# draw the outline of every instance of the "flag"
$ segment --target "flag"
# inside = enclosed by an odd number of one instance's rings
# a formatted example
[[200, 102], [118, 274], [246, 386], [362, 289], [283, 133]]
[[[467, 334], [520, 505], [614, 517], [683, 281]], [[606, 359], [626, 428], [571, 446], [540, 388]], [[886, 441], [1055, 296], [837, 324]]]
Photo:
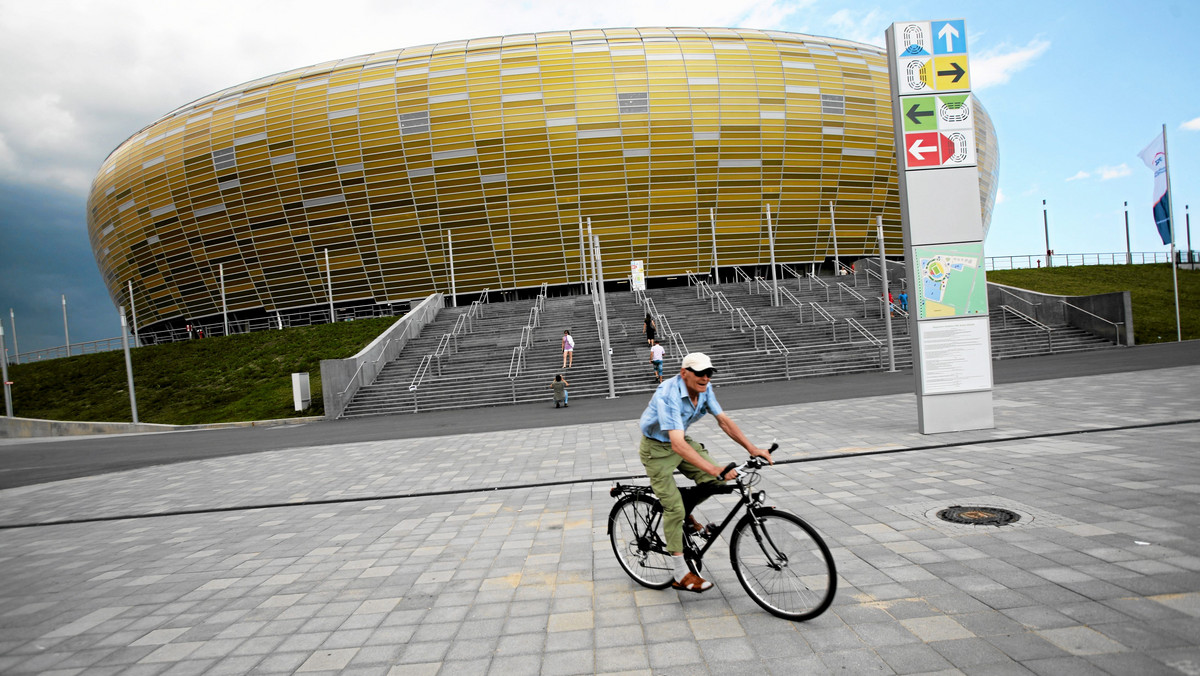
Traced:
[[1164, 245], [1170, 244], [1173, 240], [1170, 217], [1170, 210], [1167, 180], [1167, 162], [1164, 136], [1161, 134], [1139, 153], [1140, 158], [1154, 173], [1153, 217]]

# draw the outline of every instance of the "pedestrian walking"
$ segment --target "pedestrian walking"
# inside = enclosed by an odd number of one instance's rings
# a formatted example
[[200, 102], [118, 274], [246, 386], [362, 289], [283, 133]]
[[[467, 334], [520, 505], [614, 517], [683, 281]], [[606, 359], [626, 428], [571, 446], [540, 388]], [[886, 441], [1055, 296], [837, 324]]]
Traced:
[[573, 354], [575, 343], [573, 338], [570, 334], [570, 330], [564, 330], [562, 341], [562, 347], [563, 355], [562, 368], [568, 368], [573, 366]]

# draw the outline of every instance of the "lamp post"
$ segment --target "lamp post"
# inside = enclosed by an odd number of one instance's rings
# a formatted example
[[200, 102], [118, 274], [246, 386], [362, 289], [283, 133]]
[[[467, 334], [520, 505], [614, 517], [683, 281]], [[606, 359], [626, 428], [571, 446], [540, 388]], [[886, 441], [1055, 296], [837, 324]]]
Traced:
[[1127, 265], [1132, 265], [1132, 259], [1129, 229], [1129, 223], [1128, 202], [1124, 201], [1125, 210], [1124, 214], [1125, 218], [1125, 229], [1127, 248]]
[[1043, 209], [1043, 215], [1046, 250], [1046, 257], [1047, 267], [1052, 267], [1052, 252], [1050, 245], [1048, 231], [1048, 218], [1046, 204], [1046, 200], [1042, 199]]
[[332, 292], [332, 280], [328, 248], [324, 249], [324, 257], [327, 276], [327, 292], [330, 311], [330, 323], [336, 323], [336, 317]]
[[19, 365], [20, 364], [19, 349], [16, 330], [15, 327], [15, 319], [14, 310], [10, 307], [10, 325], [12, 332], [12, 336], [14, 347], [14, 355], [15, 363]]
[[134, 387], [134, 383], [130, 351], [129, 346], [125, 315], [123, 305], [119, 309], [122, 336], [122, 340], [127, 376], [132, 417], [132, 422], [135, 424], [139, 423], [138, 412]]
[[66, 356], [71, 356], [68, 324], [67, 317], [67, 302], [64, 293], [62, 296], [62, 305], [64, 325], [64, 330], [66, 345], [65, 343]]
[[5, 403], [6, 417], [13, 418], [13, 411], [11, 399], [11, 391], [7, 371], [7, 349], [4, 344], [3, 337], [4, 333], [2, 324], [0, 324], [0, 378], [2, 378]]

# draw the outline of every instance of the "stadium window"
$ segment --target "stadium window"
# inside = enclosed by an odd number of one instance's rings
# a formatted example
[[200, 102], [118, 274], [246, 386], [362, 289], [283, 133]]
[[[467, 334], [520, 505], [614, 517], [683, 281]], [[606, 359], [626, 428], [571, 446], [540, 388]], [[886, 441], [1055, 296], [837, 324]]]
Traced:
[[621, 114], [648, 113], [648, 92], [633, 92], [631, 93], [617, 93], [619, 108]]
[[417, 112], [399, 114], [400, 121], [401, 133], [406, 135], [409, 134], [424, 133], [430, 131], [429, 116], [428, 111], [421, 111]]
[[821, 94], [821, 106], [823, 115], [845, 115], [845, 98], [843, 95], [831, 94]]

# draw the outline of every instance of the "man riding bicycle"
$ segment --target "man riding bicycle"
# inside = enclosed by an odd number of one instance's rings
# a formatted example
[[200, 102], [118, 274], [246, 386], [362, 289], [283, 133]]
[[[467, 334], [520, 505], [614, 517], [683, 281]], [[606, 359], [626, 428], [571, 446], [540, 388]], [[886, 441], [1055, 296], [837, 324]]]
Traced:
[[[687, 427], [708, 413], [713, 413], [721, 430], [750, 453], [773, 464], [769, 451], [756, 446], [747, 439], [739, 428], [723, 411], [709, 387], [710, 379], [715, 370], [707, 354], [689, 353], [683, 360], [679, 374], [668, 379], [658, 386], [640, 420], [640, 426], [643, 436], [639, 449], [639, 456], [647, 472], [653, 490], [663, 507], [663, 529], [668, 551], [672, 554], [674, 588], [694, 592], [702, 592], [712, 587], [712, 583], [690, 570], [683, 556], [683, 533], [685, 514], [689, 517], [689, 526], [697, 532], [703, 532], [704, 528], [691, 516], [673, 476], [676, 468], [698, 485], [720, 485], [738, 475], [733, 468], [723, 475], [724, 468], [717, 466], [703, 446], [686, 435]], [[695, 501], [698, 505], [707, 496], [700, 494]]]

